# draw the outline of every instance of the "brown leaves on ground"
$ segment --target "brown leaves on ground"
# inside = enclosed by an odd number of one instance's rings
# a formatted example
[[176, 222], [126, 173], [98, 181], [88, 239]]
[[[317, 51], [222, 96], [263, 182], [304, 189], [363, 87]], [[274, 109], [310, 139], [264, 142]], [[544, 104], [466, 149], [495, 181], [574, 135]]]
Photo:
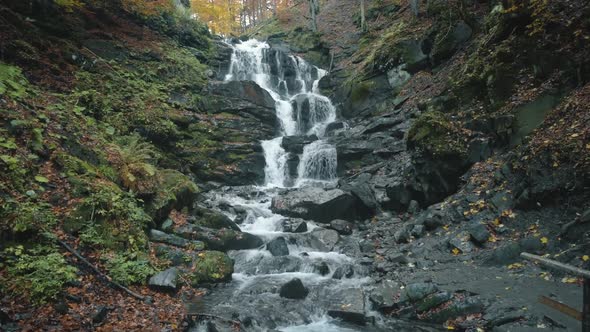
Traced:
[[[135, 299], [120, 291], [112, 288], [105, 282], [90, 274], [86, 274], [80, 278], [80, 287], [67, 287], [65, 303], [55, 304], [47, 304], [37, 308], [32, 308], [31, 304], [25, 301], [4, 298], [0, 305], [12, 318], [18, 314], [25, 318], [18, 323], [23, 331], [159, 331], [167, 329], [174, 331], [180, 330], [185, 313], [185, 308], [178, 294], [173, 296], [156, 292], [144, 287], [134, 287], [133, 290], [144, 296], [148, 296], [153, 300], [149, 304]], [[108, 314], [103, 324], [93, 324], [93, 317], [99, 306], [105, 306], [108, 310]], [[62, 314], [56, 311], [57, 306], [65, 306], [67, 312]]]

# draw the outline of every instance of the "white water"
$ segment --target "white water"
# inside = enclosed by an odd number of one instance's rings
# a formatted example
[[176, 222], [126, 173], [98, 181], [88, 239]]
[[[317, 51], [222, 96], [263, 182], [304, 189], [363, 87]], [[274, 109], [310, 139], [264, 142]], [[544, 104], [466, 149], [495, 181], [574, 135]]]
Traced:
[[[330, 99], [319, 93], [318, 82], [327, 73], [295, 56], [279, 56], [278, 52], [272, 53], [269, 44], [253, 40], [234, 45], [230, 69], [224, 80], [252, 80], [266, 90], [274, 98], [278, 123], [278, 136], [261, 142], [265, 158], [265, 183], [263, 187], [256, 187], [257, 194], [248, 196], [228, 190], [209, 193], [208, 203], [214, 206], [220, 202], [226, 202], [247, 212], [240, 225], [241, 230], [259, 236], [266, 243], [280, 236], [287, 238], [309, 238], [315, 228], [321, 227], [311, 222], [307, 222], [307, 232], [298, 234], [284, 233], [281, 225], [286, 218], [271, 211], [271, 199], [276, 193], [276, 188], [282, 188], [290, 184], [299, 186], [334, 184], [336, 179], [337, 155], [335, 147], [323, 139], [327, 125], [336, 120], [336, 111]], [[256, 310], [269, 308], [267, 303], [277, 303], [278, 295], [267, 290], [279, 287], [293, 278], [298, 278], [312, 291], [320, 289], [332, 292], [343, 289], [356, 288], [369, 282], [370, 278], [358, 276], [356, 268], [354, 278], [333, 279], [332, 275], [338, 267], [356, 264], [354, 259], [336, 251], [324, 252], [307, 246], [312, 242], [288, 243], [289, 255], [282, 257], [295, 264], [294, 268], [272, 265], [274, 259], [283, 259], [274, 256], [264, 248], [229, 252], [235, 262], [232, 287], [229, 293], [221, 293], [220, 310], [235, 303], [246, 303]], [[312, 323], [284, 325], [276, 328], [280, 331], [290, 332], [321, 331], [359, 331], [363, 329], [344, 328], [332, 318], [326, 316], [326, 308], [314, 308], [319, 305], [311, 299], [307, 299], [299, 305], [314, 309], [306, 321]], [[284, 136], [317, 135], [319, 140], [306, 145], [301, 153], [295, 179], [289, 179], [288, 161], [290, 156], [281, 145]], [[317, 263], [326, 264], [331, 272], [323, 276], [317, 272]], [[225, 211], [229, 217], [236, 220], [237, 213]], [[298, 312], [308, 312], [309, 310], [292, 309]], [[287, 62], [290, 66], [283, 66], [280, 62]]]
[[[321, 95], [318, 88], [319, 80], [326, 75], [326, 71], [311, 65], [302, 59], [291, 55], [287, 59], [290, 63], [289, 68], [295, 69], [295, 77], [291, 79], [291, 85], [286, 73], [286, 68], [282, 65], [278, 52], [274, 52], [274, 58], [270, 60], [271, 54], [269, 44], [252, 39], [233, 46], [234, 50], [229, 71], [225, 78], [226, 81], [239, 80], [251, 80], [255, 82], [269, 93], [275, 101], [276, 114], [280, 124], [279, 136], [273, 139], [261, 142], [266, 162], [265, 173], [265, 187], [285, 187], [289, 182], [298, 185], [315, 181], [332, 181], [336, 179], [336, 173], [337, 161], [335, 148], [321, 140], [308, 145], [304, 148], [303, 154], [299, 156], [300, 163], [297, 172], [298, 178], [288, 182], [288, 173], [287, 164], [288, 154], [281, 145], [283, 136], [316, 134], [320, 139], [324, 137], [326, 126], [336, 120], [336, 110], [329, 98]], [[270, 63], [274, 62], [275, 72], [274, 74]]]

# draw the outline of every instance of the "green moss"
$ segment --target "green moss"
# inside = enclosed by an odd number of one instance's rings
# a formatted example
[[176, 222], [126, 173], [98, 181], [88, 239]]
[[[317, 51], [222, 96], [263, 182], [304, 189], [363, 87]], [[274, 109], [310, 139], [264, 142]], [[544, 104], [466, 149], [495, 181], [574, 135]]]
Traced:
[[231, 280], [231, 276], [233, 272], [233, 261], [225, 253], [216, 251], [203, 251], [198, 254], [198, 258], [195, 262], [192, 271], [190, 272], [191, 284], [196, 287], [197, 287], [204, 283], [216, 283]]
[[439, 112], [426, 112], [421, 115], [413, 124], [408, 133], [408, 145], [413, 148], [418, 148], [436, 157], [452, 156], [457, 155], [464, 155], [467, 151], [467, 147], [459, 126], [453, 124], [447, 116]]
[[351, 83], [351, 91], [350, 100], [354, 103], [359, 103], [365, 100], [369, 96], [371, 91], [374, 87], [374, 81], [362, 81], [356, 82]]

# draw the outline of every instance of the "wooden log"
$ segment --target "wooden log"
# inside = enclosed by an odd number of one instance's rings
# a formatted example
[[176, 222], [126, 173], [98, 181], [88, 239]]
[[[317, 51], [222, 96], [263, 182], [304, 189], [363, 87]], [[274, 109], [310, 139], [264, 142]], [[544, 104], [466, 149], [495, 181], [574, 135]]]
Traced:
[[540, 256], [524, 252], [521, 253], [521, 257], [525, 258], [525, 259], [540, 263], [542, 265], [549, 267], [569, 273], [586, 279], [590, 279], [590, 271], [581, 269], [570, 265], [566, 264], [553, 260], [548, 259]]

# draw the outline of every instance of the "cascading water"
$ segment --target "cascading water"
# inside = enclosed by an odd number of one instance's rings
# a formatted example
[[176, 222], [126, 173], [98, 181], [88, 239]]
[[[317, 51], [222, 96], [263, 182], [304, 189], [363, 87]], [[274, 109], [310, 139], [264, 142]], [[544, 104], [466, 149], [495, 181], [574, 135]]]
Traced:
[[[336, 303], [348, 302], [350, 296], [361, 292], [361, 286], [368, 281], [365, 268], [355, 263], [356, 259], [326, 247], [317, 236], [328, 230], [310, 221], [306, 221], [307, 231], [296, 233], [286, 231], [284, 223], [294, 221], [271, 212], [271, 198], [289, 184], [298, 187], [335, 184], [337, 159], [336, 148], [323, 139], [327, 124], [336, 120], [336, 111], [329, 98], [321, 95], [318, 90], [318, 82], [327, 72], [309, 64], [302, 59], [271, 48], [267, 43], [251, 40], [231, 46], [234, 48], [229, 72], [224, 80], [253, 80], [268, 92], [276, 102], [276, 114], [279, 121], [278, 137], [261, 142], [265, 157], [265, 185], [261, 187], [228, 187], [208, 193], [207, 205], [225, 213], [238, 224], [241, 230], [257, 236], [267, 243], [282, 236], [288, 244], [288, 255], [273, 256], [266, 246], [258, 249], [230, 251], [229, 255], [234, 261], [233, 281], [225, 287], [216, 289], [206, 300], [207, 312], [226, 317], [233, 314], [253, 322], [246, 331], [370, 331], [375, 329], [360, 328], [339, 321], [327, 315]], [[294, 278], [299, 278], [310, 291], [305, 299], [295, 300], [281, 298], [277, 293], [277, 288]], [[284, 136], [314, 137], [310, 143], [297, 150], [283, 148]], [[349, 237], [339, 240], [339, 248], [358, 246], [358, 240]], [[299, 160], [296, 169], [289, 169], [292, 159]], [[346, 277], [333, 277], [338, 270], [345, 271]], [[208, 326], [202, 325], [199, 331], [212, 331]], [[360, 305], [364, 307], [365, 298], [360, 295]], [[293, 151], [299, 152], [295, 157]]]
[[[262, 142], [266, 162], [265, 173], [265, 185], [269, 187], [283, 187], [290, 182], [299, 185], [315, 181], [329, 181], [336, 179], [336, 149], [322, 139], [327, 125], [336, 120], [336, 110], [329, 98], [319, 94], [318, 83], [321, 78], [326, 75], [326, 71], [311, 65], [302, 59], [292, 55], [282, 56], [280, 52], [271, 50], [270, 46], [266, 43], [255, 40], [245, 42], [234, 45], [229, 72], [225, 77], [225, 81], [238, 80], [252, 80], [269, 92], [276, 104], [276, 114], [280, 124], [279, 137]], [[296, 173], [298, 177], [289, 182], [288, 154], [282, 146], [282, 136], [297, 136], [314, 134], [319, 137], [320, 141], [307, 145], [299, 157], [300, 162]]]

